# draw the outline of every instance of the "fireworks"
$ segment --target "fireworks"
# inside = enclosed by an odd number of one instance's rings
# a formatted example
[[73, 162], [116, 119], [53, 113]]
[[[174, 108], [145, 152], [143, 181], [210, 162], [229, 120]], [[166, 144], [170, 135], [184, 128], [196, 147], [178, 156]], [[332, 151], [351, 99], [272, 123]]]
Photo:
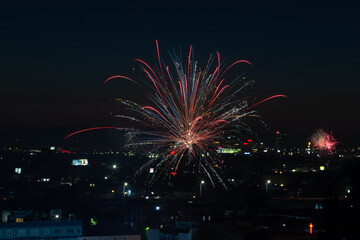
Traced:
[[[210, 179], [213, 184], [215, 178], [224, 185], [218, 173], [219, 160], [216, 156], [217, 142], [221, 142], [227, 133], [238, 131], [244, 126], [244, 118], [255, 116], [254, 107], [263, 102], [278, 97], [286, 97], [282, 95], [275, 95], [252, 105], [244, 98], [239, 97], [241, 90], [254, 82], [250, 81], [242, 81], [246, 78], [242, 75], [232, 79], [227, 79], [228, 71], [232, 68], [241, 64], [246, 68], [251, 68], [252, 64], [246, 60], [239, 60], [226, 67], [221, 61], [220, 55], [217, 51], [215, 57], [210, 56], [205, 68], [201, 68], [195, 60], [191, 46], [185, 62], [177, 54], [170, 54], [172, 65], [166, 65], [164, 61], [160, 56], [158, 42], [156, 41], [158, 68], [152, 68], [146, 61], [135, 59], [140, 65], [145, 80], [137, 80], [121, 75], [117, 75], [106, 79], [105, 83], [117, 79], [124, 79], [142, 87], [149, 93], [150, 105], [142, 106], [132, 101], [120, 99], [119, 102], [127, 108], [127, 114], [120, 114], [116, 116], [127, 120], [135, 125], [140, 125], [139, 129], [133, 126], [127, 129], [131, 141], [126, 147], [143, 146], [152, 146], [152, 151], [157, 152], [159, 157], [151, 160], [140, 169], [146, 169], [151, 165], [156, 165], [151, 181], [155, 181], [160, 177], [168, 177], [175, 176], [182, 162], [191, 162], [197, 165]], [[83, 130], [70, 134], [66, 138], [78, 133], [91, 130], [117, 127], [97, 127]]]
[[336, 147], [337, 142], [332, 135], [328, 133], [322, 129], [319, 129], [312, 135], [311, 140], [315, 147], [317, 147], [321, 152], [332, 153], [333, 150], [335, 150], [335, 145]]

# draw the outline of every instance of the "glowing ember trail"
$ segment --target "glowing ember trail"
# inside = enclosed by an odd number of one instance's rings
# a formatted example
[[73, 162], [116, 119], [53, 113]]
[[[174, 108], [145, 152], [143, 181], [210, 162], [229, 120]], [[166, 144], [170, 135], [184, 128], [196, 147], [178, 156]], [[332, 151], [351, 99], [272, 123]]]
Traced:
[[[128, 147], [149, 146], [158, 156], [143, 165], [139, 171], [144, 170], [151, 166], [156, 165], [155, 170], [150, 181], [152, 183], [162, 177], [176, 177], [181, 162], [192, 163], [208, 176], [213, 185], [220, 183], [226, 187], [218, 172], [222, 162], [217, 157], [217, 143], [222, 141], [227, 133], [233, 133], [242, 130], [246, 125], [243, 120], [256, 115], [254, 107], [268, 100], [287, 96], [281, 95], [275, 95], [251, 105], [245, 98], [240, 97], [240, 93], [243, 88], [254, 83], [251, 81], [243, 82], [243, 74], [233, 79], [228, 79], [226, 73], [235, 66], [247, 69], [252, 66], [248, 60], [238, 60], [227, 67], [220, 59], [220, 55], [217, 51], [215, 60], [211, 55], [203, 70], [194, 59], [192, 45], [183, 64], [181, 55], [169, 54], [173, 64], [167, 65], [161, 57], [157, 40], [156, 42], [157, 58], [158, 66], [153, 68], [143, 60], [135, 59], [141, 67], [142, 80], [137, 80], [121, 75], [117, 75], [106, 79], [105, 84], [116, 78], [128, 80], [141, 86], [148, 92], [150, 102], [145, 107], [131, 101], [122, 99], [118, 101], [128, 109], [127, 113], [114, 116], [126, 119], [130, 122], [136, 122], [137, 128], [132, 125], [127, 130], [131, 140], [126, 146]], [[66, 138], [81, 132], [107, 128], [105, 127], [86, 129], [70, 134]], [[183, 164], [188, 167], [191, 164]]]
[[66, 139], [76, 134], [84, 132], [96, 130], [101, 129], [118, 129], [118, 127], [93, 127], [95, 128], [90, 128], [77, 131], [70, 134], [65, 137], [64, 139]]

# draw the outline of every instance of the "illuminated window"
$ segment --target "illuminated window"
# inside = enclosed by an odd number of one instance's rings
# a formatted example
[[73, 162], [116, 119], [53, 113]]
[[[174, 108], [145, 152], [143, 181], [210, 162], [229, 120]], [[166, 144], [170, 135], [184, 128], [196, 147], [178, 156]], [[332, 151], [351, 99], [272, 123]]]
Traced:
[[16, 218], [16, 222], [18, 223], [23, 222], [23, 218]]

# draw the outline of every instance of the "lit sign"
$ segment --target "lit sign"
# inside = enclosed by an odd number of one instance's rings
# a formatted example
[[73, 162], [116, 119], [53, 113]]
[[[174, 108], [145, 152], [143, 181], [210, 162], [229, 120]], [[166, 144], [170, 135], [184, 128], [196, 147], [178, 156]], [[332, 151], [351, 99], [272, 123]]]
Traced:
[[76, 159], [72, 160], [72, 166], [87, 166], [88, 164], [88, 159]]

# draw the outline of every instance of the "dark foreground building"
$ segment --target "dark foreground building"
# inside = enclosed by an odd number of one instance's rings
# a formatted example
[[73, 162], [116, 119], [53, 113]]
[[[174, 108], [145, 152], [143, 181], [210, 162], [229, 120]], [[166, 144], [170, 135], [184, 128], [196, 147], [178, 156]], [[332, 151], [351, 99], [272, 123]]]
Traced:
[[80, 240], [82, 235], [82, 221], [42, 221], [40, 222], [16, 222], [0, 223], [0, 239], [49, 239], [76, 240]]

